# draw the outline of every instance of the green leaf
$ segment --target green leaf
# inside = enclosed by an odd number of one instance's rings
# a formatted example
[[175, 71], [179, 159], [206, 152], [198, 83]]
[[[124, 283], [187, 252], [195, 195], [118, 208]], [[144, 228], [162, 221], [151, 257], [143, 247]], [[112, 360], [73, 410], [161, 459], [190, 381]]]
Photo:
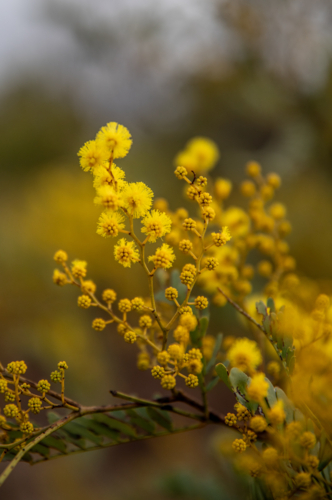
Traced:
[[251, 378], [249, 377], [243, 372], [237, 368], [234, 367], [230, 372], [229, 377], [230, 382], [236, 395], [238, 402], [239, 402], [248, 409], [251, 413], [255, 413], [258, 407], [258, 403], [251, 401], [247, 401], [246, 397], [247, 387], [250, 384]]
[[215, 368], [216, 372], [219, 378], [226, 384], [229, 389], [233, 390], [233, 388], [230, 380], [229, 373], [225, 366], [221, 363], [220, 363], [215, 366]]
[[[159, 436], [163, 436], [169, 433], [185, 431], [189, 428], [194, 428], [198, 425], [180, 426], [173, 424], [169, 410], [147, 406], [125, 410], [118, 410], [108, 413], [98, 413], [82, 417], [78, 417], [74, 420], [68, 422], [38, 443], [31, 449], [31, 453], [26, 453], [22, 459], [32, 464], [63, 456], [93, 450], [100, 449], [128, 442]], [[50, 422], [54, 423], [64, 418], [51, 411], [48, 417]], [[5, 455], [4, 460], [8, 461], [14, 458], [17, 452], [13, 450]], [[19, 439], [22, 435], [16, 425], [8, 434], [18, 434]]]
[[265, 331], [268, 335], [271, 335], [271, 321], [269, 316], [268, 315], [264, 317], [262, 324]]
[[294, 420], [302, 423], [303, 421], [304, 423], [304, 416], [303, 414], [299, 409], [295, 408], [294, 413]]
[[269, 385], [267, 394], [266, 399], [270, 408], [271, 408], [276, 404], [277, 400], [275, 389], [273, 385], [269, 379], [265, 377], [265, 380], [268, 384]]
[[216, 340], [214, 348], [211, 359], [209, 361], [206, 366], [206, 373], [207, 373], [212, 369], [215, 364], [216, 360], [218, 354], [222, 343], [223, 335], [222, 333], [219, 333], [216, 338]]
[[64, 442], [69, 443], [74, 445], [81, 450], [85, 451], [89, 448], [88, 447], [86, 440], [82, 438], [78, 438], [73, 436], [62, 429], [56, 431], [56, 435], [58, 435], [62, 438]]
[[323, 441], [324, 447], [321, 447], [322, 450], [319, 457], [320, 461], [318, 468], [319, 471], [323, 470], [332, 460], [332, 448], [330, 442], [326, 439], [326, 435], [325, 437], [325, 441]]
[[137, 433], [134, 427], [126, 423], [116, 419], [108, 417], [110, 422], [109, 423], [109, 427], [114, 430], [117, 430], [130, 437], [137, 437]]
[[154, 421], [160, 426], [164, 428], [170, 432], [172, 432], [172, 422], [167, 412], [161, 410], [157, 410], [153, 407], [149, 407], [148, 406], [147, 411], [152, 420]]
[[[11, 451], [6, 454], [3, 459], [3, 462], [10, 461], [14, 458], [18, 452], [18, 450], [16, 451], [11, 450]], [[22, 461], [30, 463], [33, 463], [33, 456], [29, 453], [25, 453], [23, 457], [21, 459]]]
[[61, 417], [56, 413], [52, 411], [49, 411], [47, 414], [47, 418], [50, 424], [52, 424], [58, 421]]
[[83, 425], [81, 425], [79, 419], [78, 419], [75, 421], [70, 422], [63, 427], [62, 426], [62, 430], [70, 434], [74, 437], [80, 439], [80, 438], [85, 439], [86, 439], [97, 445], [101, 445], [103, 439], [92, 432]]
[[233, 368], [232, 368], [229, 374], [229, 378], [231, 385], [236, 393], [238, 391], [243, 395], [247, 394], [246, 393], [246, 388], [249, 383], [251, 379], [242, 371], [235, 367]]
[[258, 313], [258, 314], [262, 314], [264, 316], [268, 315], [267, 314], [267, 309], [263, 301], [259, 301], [257, 302], [256, 303], [256, 309]]
[[275, 304], [273, 299], [272, 298], [268, 298], [267, 301], [267, 308], [270, 308], [270, 311], [274, 313], [276, 312]]
[[130, 418], [131, 423], [135, 425], [136, 425], [150, 434], [154, 434], [155, 430], [155, 426], [151, 420], [148, 420], [139, 415], [135, 410], [127, 410], [127, 413]]
[[290, 336], [284, 336], [283, 339], [284, 346], [288, 349], [292, 349], [291, 348], [293, 345], [293, 338]]
[[293, 371], [294, 371], [296, 359], [294, 354], [289, 360], [288, 363], [289, 372], [292, 376]]
[[122, 410], [118, 410], [111, 412], [108, 417], [112, 419], [115, 418], [119, 420], [125, 421], [126, 419], [126, 411]]
[[96, 434], [107, 438], [112, 439], [117, 441], [119, 437], [119, 431], [117, 430], [111, 429], [106, 425], [100, 422], [99, 422], [94, 418], [95, 419], [84, 417], [83, 417], [79, 419], [80, 426], [81, 425], [82, 425]]
[[[330, 466], [327, 468], [328, 476], [332, 468], [331, 469], [332, 456], [332, 449], [331, 442], [325, 430], [323, 429], [320, 436], [318, 453], [317, 455], [320, 461], [320, 463], [318, 468], [321, 472], [328, 465]], [[318, 442], [316, 445], [317, 446]]]
[[306, 422], [307, 424], [307, 431], [309, 431], [313, 433], [314, 435], [315, 433], [315, 427], [313, 422], [309, 417]]
[[67, 452], [67, 449], [66, 444], [62, 440], [58, 439], [51, 435], [43, 439], [41, 442], [43, 445], [57, 450], [64, 454], [68, 453]]
[[42, 443], [37, 443], [30, 451], [30, 453], [38, 453], [42, 456], [44, 457], [48, 457], [50, 453], [50, 451], [49, 447], [43, 445]]

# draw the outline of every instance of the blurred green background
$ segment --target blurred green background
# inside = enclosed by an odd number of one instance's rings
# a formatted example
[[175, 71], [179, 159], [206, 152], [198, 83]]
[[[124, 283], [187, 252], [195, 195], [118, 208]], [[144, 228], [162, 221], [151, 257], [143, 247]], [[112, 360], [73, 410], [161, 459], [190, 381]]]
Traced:
[[[116, 288], [120, 297], [139, 293], [140, 270], [135, 270], [136, 285], [131, 272], [114, 264], [111, 242], [96, 235], [96, 221], [100, 210], [94, 206], [91, 177], [80, 170], [76, 154], [81, 145], [110, 120], [126, 125], [135, 139], [130, 154], [121, 164], [131, 181], [144, 180], [154, 191], [156, 197], [167, 196], [173, 210], [182, 194], [180, 183], [174, 179], [172, 160], [190, 137], [204, 134], [217, 142], [222, 156], [212, 176], [231, 178], [235, 188], [230, 203], [242, 203], [238, 191], [247, 160], [261, 161], [265, 172], [276, 171], [284, 180], [277, 198], [286, 204], [294, 230], [289, 240], [300, 273], [323, 282], [331, 278], [332, 221], [332, 90], [331, 37], [332, 5], [330, 1], [285, 0], [281, 2], [214, 0], [159, 0], [124, 0], [120, 3], [113, 0], [17, 0], [0, 4], [2, 24], [0, 56], [0, 175], [0, 319], [1, 323], [0, 354], [2, 363], [24, 358], [29, 365], [29, 378], [47, 378], [60, 359], [69, 363], [67, 394], [86, 404], [111, 403], [110, 389], [139, 393], [143, 398], [160, 389], [147, 373], [135, 370], [135, 348], [126, 345], [116, 332], [99, 333], [91, 330], [92, 313], [76, 308], [77, 290], [56, 288], [52, 283], [53, 255], [58, 248], [89, 262], [89, 276], [96, 281], [99, 291], [108, 286]], [[33, 468], [22, 463], [1, 489], [4, 498], [53, 500], [86, 499], [165, 499], [180, 498], [203, 499], [242, 498], [248, 486], [239, 482], [235, 489], [230, 467], [215, 451], [214, 430], [178, 435], [46, 463]], [[213, 328], [226, 334], [243, 335], [242, 325], [234, 320], [234, 314], [227, 308], [213, 311]], [[211, 397], [216, 408], [222, 406], [225, 395], [219, 387]]]

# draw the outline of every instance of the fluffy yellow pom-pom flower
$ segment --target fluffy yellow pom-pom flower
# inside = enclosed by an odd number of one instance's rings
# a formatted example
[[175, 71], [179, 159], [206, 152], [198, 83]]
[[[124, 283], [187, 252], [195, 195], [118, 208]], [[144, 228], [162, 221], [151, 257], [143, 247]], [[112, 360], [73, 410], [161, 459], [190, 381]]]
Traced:
[[218, 247], [225, 245], [232, 237], [229, 230], [227, 226], [223, 226], [222, 229], [223, 230], [219, 233], [212, 233], [213, 243]]
[[262, 361], [262, 357], [257, 345], [257, 343], [253, 341], [246, 338], [240, 338], [235, 341], [232, 345], [228, 352], [228, 358], [232, 366], [240, 369], [246, 371], [252, 372], [260, 365]]
[[278, 425], [283, 423], [286, 417], [284, 409], [283, 400], [278, 400], [268, 413], [268, 417], [272, 425]]
[[110, 171], [102, 166], [97, 168], [93, 171], [94, 179], [93, 186], [97, 189], [104, 185], [108, 185], [112, 187], [117, 191], [121, 191], [126, 184], [125, 177], [125, 173], [122, 169], [118, 167], [113, 163]]
[[153, 261], [155, 268], [162, 268], [166, 269], [171, 267], [175, 259], [175, 256], [173, 250], [169, 245], [165, 244], [162, 245], [162, 246], [158, 248], [153, 256], [149, 256], [149, 261]]
[[212, 140], [202, 137], [195, 137], [187, 143], [186, 148], [178, 154], [175, 160], [175, 165], [182, 165], [189, 170], [193, 170], [197, 173], [209, 170], [214, 167], [219, 158], [219, 151], [217, 146]]
[[120, 202], [119, 195], [114, 189], [114, 188], [106, 184], [97, 189], [97, 195], [94, 200], [94, 203], [98, 205], [102, 205], [106, 208], [110, 210], [116, 211], [119, 207]]
[[146, 215], [142, 221], [143, 226], [141, 230], [142, 233], [146, 233], [147, 236], [149, 236], [149, 242], [155, 242], [159, 238], [170, 232], [172, 223], [171, 219], [163, 212], [157, 210], [153, 210]]
[[85, 143], [79, 150], [78, 155], [80, 158], [80, 164], [83, 170], [86, 171], [93, 170], [105, 164], [109, 158], [109, 154], [107, 150], [103, 146], [92, 140]]
[[142, 182], [128, 183], [125, 188], [121, 194], [123, 205], [134, 218], [138, 218], [142, 217], [150, 210], [152, 203], [153, 196], [153, 192], [147, 185]]
[[115, 260], [117, 261], [125, 267], [131, 267], [131, 263], [139, 262], [139, 254], [134, 242], [127, 241], [124, 237], [117, 242], [114, 248], [114, 252]]
[[122, 158], [127, 155], [132, 143], [131, 135], [127, 128], [115, 122], [108, 122], [107, 125], [101, 128], [97, 135], [96, 140], [98, 144], [109, 152], [109, 156], [112, 155], [114, 159], [117, 158]]
[[260, 373], [255, 375], [252, 377], [250, 384], [247, 388], [247, 393], [250, 399], [259, 402], [264, 398], [267, 396], [268, 389], [269, 385], [267, 381], [266, 382], [264, 373]]
[[108, 237], [110, 236], [117, 237], [119, 230], [125, 227], [123, 223], [125, 217], [119, 212], [108, 211], [101, 214], [99, 218], [97, 230], [97, 234], [98, 234], [104, 237]]

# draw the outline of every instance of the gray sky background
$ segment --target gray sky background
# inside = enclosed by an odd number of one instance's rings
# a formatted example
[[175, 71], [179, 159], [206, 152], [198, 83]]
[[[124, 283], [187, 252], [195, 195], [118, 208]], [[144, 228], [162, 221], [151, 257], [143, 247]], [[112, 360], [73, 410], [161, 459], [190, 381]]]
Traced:
[[151, 120], [173, 124], [186, 112], [191, 102], [191, 93], [185, 85], [191, 76], [217, 73], [219, 77], [232, 71], [233, 63], [247, 57], [251, 50], [259, 58], [264, 69], [292, 83], [296, 88], [305, 92], [313, 92], [324, 83], [331, 58], [332, 44], [332, 0], [285, 0], [277, 2], [262, 0], [136, 0], [23, 0], [0, 1], [0, 17], [2, 24], [0, 39], [0, 92], [19, 82], [31, 79], [46, 83], [49, 91], [67, 89], [76, 97], [79, 105], [87, 110], [90, 116], [109, 113], [111, 107], [113, 113], [125, 113], [131, 121], [144, 116], [148, 108]]

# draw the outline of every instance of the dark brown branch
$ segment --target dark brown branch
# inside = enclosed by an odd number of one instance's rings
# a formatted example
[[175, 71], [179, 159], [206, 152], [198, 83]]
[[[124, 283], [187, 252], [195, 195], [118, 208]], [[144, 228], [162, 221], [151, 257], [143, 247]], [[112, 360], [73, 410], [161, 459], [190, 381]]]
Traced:
[[[165, 410], [171, 411], [180, 414], [185, 414], [180, 410], [171, 406], [171, 403], [176, 402], [182, 402], [198, 410], [204, 414], [205, 412], [204, 406], [196, 400], [190, 397], [181, 390], [174, 390], [171, 396], [169, 396], [158, 398], [153, 401], [145, 400], [140, 398], [132, 397], [129, 395], [122, 393], [118, 391], [110, 390], [111, 394], [115, 397], [117, 397], [130, 400], [141, 406], [152, 406], [159, 407]], [[224, 415], [219, 415], [213, 411], [209, 411], [208, 418], [209, 422], [218, 423], [224, 423]], [[199, 417], [201, 420], [201, 416], [196, 415], [195, 418]]]
[[[176, 390], [175, 393], [176, 398], [177, 401], [185, 403], [192, 407], [197, 409], [203, 413], [205, 413], [205, 409], [203, 405], [196, 400], [188, 396], [187, 394], [180, 390]], [[224, 415], [220, 415], [216, 413], [217, 412], [211, 410], [208, 414], [208, 418], [211, 422], [216, 423], [221, 423], [225, 424], [224, 418], [225, 419]]]

